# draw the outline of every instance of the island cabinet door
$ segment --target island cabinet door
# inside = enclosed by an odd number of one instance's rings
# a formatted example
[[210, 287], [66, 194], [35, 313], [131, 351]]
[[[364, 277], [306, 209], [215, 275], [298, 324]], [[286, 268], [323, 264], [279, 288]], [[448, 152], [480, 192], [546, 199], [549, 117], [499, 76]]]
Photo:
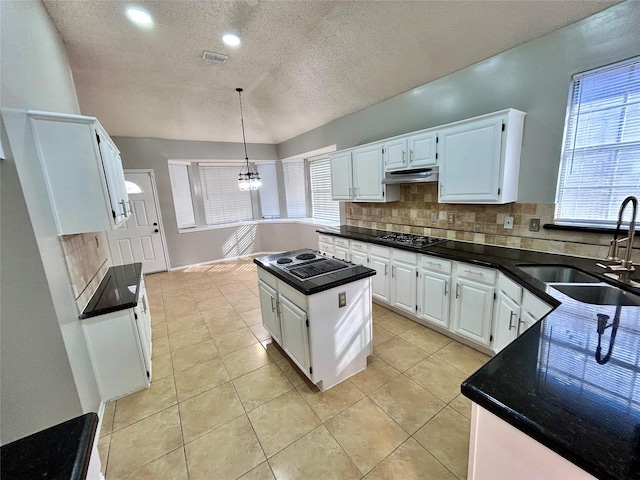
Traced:
[[276, 290], [271, 287], [261, 280], [259, 280], [259, 289], [260, 301], [263, 325], [269, 332], [274, 340], [282, 346], [281, 337], [280, 323], [278, 315], [278, 300]]
[[298, 366], [304, 372], [310, 374], [310, 360], [309, 341], [307, 321], [307, 314], [301, 309], [284, 297], [280, 295], [280, 311], [282, 331], [283, 348], [288, 355]]

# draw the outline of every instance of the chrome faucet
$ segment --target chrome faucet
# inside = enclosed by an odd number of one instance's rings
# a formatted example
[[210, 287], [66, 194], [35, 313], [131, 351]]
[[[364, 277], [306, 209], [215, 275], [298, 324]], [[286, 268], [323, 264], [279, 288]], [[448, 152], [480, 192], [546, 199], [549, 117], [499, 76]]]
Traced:
[[[635, 271], [631, 257], [635, 231], [638, 200], [635, 196], [628, 196], [623, 201], [620, 207], [616, 229], [610, 247], [607, 258], [608, 261], [621, 262], [618, 264], [605, 265], [597, 264], [609, 270], [608, 276], [613, 276], [624, 282], [629, 282], [630, 274]], [[621, 228], [623, 215], [628, 203], [632, 203], [632, 216], [627, 236], [623, 238], [618, 238]], [[624, 259], [618, 257], [620, 243], [627, 241]]]

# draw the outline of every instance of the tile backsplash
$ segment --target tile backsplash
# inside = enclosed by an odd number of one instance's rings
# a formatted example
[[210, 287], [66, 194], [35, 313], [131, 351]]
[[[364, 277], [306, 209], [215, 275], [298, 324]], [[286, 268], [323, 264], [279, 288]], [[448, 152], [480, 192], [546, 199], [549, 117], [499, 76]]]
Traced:
[[[498, 205], [443, 204], [437, 202], [437, 183], [430, 182], [421, 184], [401, 185], [401, 197], [398, 202], [384, 203], [346, 203], [347, 224], [353, 226], [445, 238], [484, 244], [601, 259], [606, 257], [612, 235], [542, 229], [544, 224], [553, 223], [555, 205], [539, 203], [514, 203]], [[540, 231], [530, 231], [529, 227], [531, 219], [539, 219]], [[636, 241], [632, 257], [636, 262], [640, 261], [639, 241]], [[504, 220], [506, 216], [513, 216], [513, 229], [504, 229]]]
[[81, 312], [85, 307], [97, 289], [108, 269], [112, 264], [107, 239], [105, 232], [93, 232], [73, 235], [63, 235], [61, 239], [66, 261], [72, 284], [72, 287], [78, 308]]

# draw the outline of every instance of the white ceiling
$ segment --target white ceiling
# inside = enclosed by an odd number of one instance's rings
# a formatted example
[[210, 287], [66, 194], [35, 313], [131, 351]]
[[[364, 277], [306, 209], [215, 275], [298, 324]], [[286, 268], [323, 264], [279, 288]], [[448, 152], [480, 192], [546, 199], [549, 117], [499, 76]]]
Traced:
[[[295, 1], [271, 0], [201, 1], [137, 1], [155, 20], [152, 28], [143, 29], [130, 23], [123, 12], [136, 1], [97, 1], [43, 0], [66, 45], [83, 114], [97, 116], [111, 135], [191, 140], [242, 141], [236, 87], [244, 87], [243, 102], [247, 142], [278, 143], [356, 111], [446, 75], [593, 14], [620, 1], [562, 1], [426, 1]], [[234, 49], [223, 45], [219, 37], [229, 30], [241, 36], [242, 44]], [[204, 50], [230, 55], [225, 65], [213, 64], [201, 58]]]

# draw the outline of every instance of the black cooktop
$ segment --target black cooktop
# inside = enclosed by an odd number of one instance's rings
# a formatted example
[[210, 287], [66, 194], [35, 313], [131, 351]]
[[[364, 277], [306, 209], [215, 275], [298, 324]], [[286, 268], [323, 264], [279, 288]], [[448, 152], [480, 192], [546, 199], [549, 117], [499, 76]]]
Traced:
[[[346, 264], [343, 262], [337, 261], [327, 258], [320, 258], [308, 261], [300, 265], [289, 268], [288, 272], [301, 279], [311, 278], [338, 270], [347, 268], [351, 265]], [[299, 256], [295, 258], [301, 257]]]

